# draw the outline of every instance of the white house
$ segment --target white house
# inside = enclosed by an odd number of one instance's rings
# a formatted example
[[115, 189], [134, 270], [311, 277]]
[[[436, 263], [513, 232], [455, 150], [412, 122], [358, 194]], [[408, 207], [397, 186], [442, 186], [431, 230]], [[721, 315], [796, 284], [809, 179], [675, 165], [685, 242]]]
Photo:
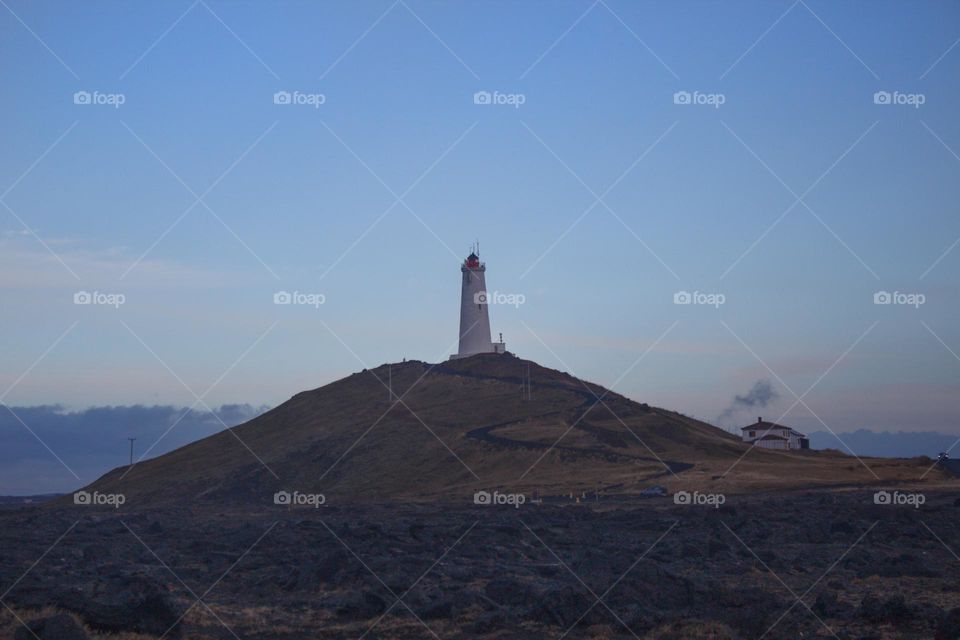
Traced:
[[802, 449], [809, 449], [809, 440], [806, 435], [786, 426], [767, 421], [763, 421], [762, 417], [758, 417], [758, 422], [741, 428], [743, 441], [762, 448], [785, 450]]

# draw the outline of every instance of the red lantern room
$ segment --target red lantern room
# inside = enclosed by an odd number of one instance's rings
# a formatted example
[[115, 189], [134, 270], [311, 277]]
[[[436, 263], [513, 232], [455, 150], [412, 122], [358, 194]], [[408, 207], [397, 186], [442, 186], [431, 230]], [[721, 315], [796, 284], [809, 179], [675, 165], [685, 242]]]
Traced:
[[473, 252], [467, 257], [465, 262], [465, 266], [472, 269], [480, 268], [480, 262], [478, 256]]

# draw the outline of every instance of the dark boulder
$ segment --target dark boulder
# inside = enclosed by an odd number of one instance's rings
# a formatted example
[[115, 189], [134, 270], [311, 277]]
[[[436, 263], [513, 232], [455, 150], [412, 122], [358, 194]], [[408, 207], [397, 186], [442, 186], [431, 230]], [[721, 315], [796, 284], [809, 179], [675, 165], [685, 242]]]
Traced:
[[104, 562], [112, 557], [109, 549], [106, 545], [98, 543], [92, 543], [84, 546], [81, 551], [81, 556], [83, 560], [89, 563], [93, 563]]
[[538, 603], [538, 598], [534, 589], [527, 584], [511, 579], [498, 578], [488, 582], [484, 589], [484, 593], [491, 601], [503, 606], [509, 606], [532, 607]]
[[566, 630], [579, 620], [592, 604], [591, 600], [582, 591], [578, 591], [568, 586], [551, 588], [543, 594], [541, 604], [531, 612], [530, 618], [544, 624], [558, 626]]
[[722, 553], [729, 552], [729, 546], [724, 542], [718, 538], [711, 538], [708, 542], [707, 549], [708, 555], [712, 557]]
[[[337, 608], [336, 612], [339, 617], [351, 620], [367, 620], [378, 616], [384, 613], [387, 609], [387, 605], [383, 598], [373, 593], [368, 592], [364, 594], [351, 597], [344, 600]], [[399, 608], [404, 609], [403, 605], [398, 603], [393, 609], [394, 613]]]
[[149, 634], [165, 634], [169, 638], [179, 637], [178, 627], [181, 614], [166, 587], [145, 576], [121, 574], [111, 576], [96, 584], [91, 594], [85, 591], [75, 591], [64, 594], [58, 605], [77, 614], [94, 630], [109, 632], [133, 632]]
[[812, 610], [822, 617], [840, 619], [846, 619], [852, 615], [853, 611], [853, 606], [839, 600], [837, 593], [827, 590], [820, 592], [816, 597]]
[[767, 590], [756, 587], [732, 588], [715, 587], [705, 599], [705, 603], [709, 604], [709, 617], [737, 630], [746, 637], [756, 638], [761, 636], [789, 606], [778, 599]]
[[858, 613], [859, 617], [874, 623], [889, 623], [896, 624], [904, 622], [914, 617], [914, 610], [907, 605], [902, 595], [896, 595], [884, 600], [868, 594], [862, 601]]
[[858, 535], [859, 531], [847, 520], [839, 520], [831, 523], [829, 528], [830, 534], [853, 535]]
[[416, 591], [405, 596], [404, 600], [422, 619], [445, 619], [455, 615], [455, 610], [458, 614], [471, 605], [476, 600], [461, 589], [447, 589], [435, 587], [420, 587]]
[[470, 632], [476, 634], [488, 634], [500, 628], [512, 626], [513, 621], [510, 620], [500, 612], [485, 612], [477, 617], [469, 627]]
[[620, 580], [605, 600], [622, 607], [638, 602], [659, 610], [675, 610], [685, 608], [693, 604], [694, 593], [693, 584], [688, 578], [677, 575], [667, 570], [658, 562], [645, 558], [635, 564]]
[[935, 633], [934, 640], [956, 640], [960, 639], [960, 607], [951, 610], [944, 615], [939, 622]]

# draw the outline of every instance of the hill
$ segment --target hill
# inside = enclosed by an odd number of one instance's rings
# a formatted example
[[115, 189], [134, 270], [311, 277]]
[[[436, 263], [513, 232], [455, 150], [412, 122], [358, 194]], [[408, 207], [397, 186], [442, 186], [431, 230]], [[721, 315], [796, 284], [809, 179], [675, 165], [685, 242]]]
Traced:
[[[85, 490], [125, 494], [128, 506], [191, 501], [272, 503], [274, 492], [323, 493], [331, 502], [462, 499], [480, 489], [559, 495], [599, 491], [603, 496], [632, 495], [656, 482], [674, 490], [731, 491], [853, 485], [912, 481], [921, 477], [931, 463], [922, 459], [904, 460], [858, 459], [835, 452], [777, 452], [753, 449], [725, 431], [669, 410], [648, 406], [569, 375], [510, 355], [480, 355], [433, 365], [413, 360], [359, 372], [320, 388], [300, 393], [281, 405], [245, 423], [150, 460], [110, 471]], [[935, 469], [926, 480], [939, 481], [943, 475]]]

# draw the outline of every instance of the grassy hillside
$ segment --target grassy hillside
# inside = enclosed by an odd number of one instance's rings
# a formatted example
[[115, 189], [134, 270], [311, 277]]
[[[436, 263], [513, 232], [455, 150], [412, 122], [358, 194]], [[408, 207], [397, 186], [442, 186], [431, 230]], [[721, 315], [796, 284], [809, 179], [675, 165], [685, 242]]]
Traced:
[[[271, 503], [274, 491], [322, 492], [333, 502], [461, 498], [481, 489], [558, 494], [599, 490], [605, 494], [632, 494], [655, 482], [673, 489], [731, 491], [857, 485], [918, 480], [930, 463], [922, 460], [860, 460], [834, 452], [775, 452], [750, 448], [728, 432], [674, 412], [636, 402], [558, 371], [510, 356], [485, 355], [433, 365], [415, 361], [391, 365], [394, 399], [389, 399], [387, 365], [360, 372], [315, 390], [303, 392], [257, 418], [154, 459], [113, 470], [92, 484], [88, 491], [123, 492], [130, 506], [183, 501]], [[926, 477], [929, 481], [943, 480], [937, 470]], [[530, 379], [528, 398], [523, 389], [528, 370]]]

